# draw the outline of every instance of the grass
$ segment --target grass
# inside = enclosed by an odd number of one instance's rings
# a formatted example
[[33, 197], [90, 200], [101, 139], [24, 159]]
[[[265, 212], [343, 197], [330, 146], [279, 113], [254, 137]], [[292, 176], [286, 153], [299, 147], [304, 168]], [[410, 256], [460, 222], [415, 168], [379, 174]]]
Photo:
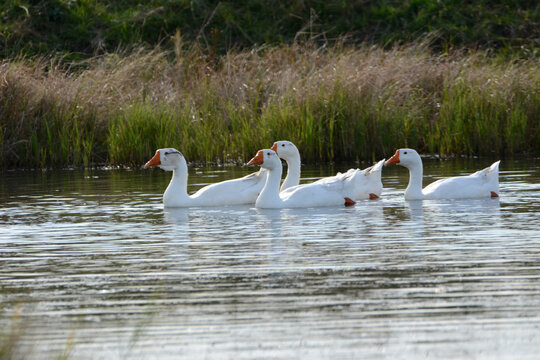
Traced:
[[[41, 345], [46, 347], [42, 349], [37, 349], [34, 337], [36, 336], [36, 326], [42, 332], [48, 330], [33, 316], [26, 315], [23, 313], [29, 309], [28, 304], [21, 303], [17, 303], [13, 309], [6, 310], [12, 306], [5, 303], [0, 303], [0, 316], [3, 322], [3, 326], [0, 330], [0, 359], [5, 360], [33, 359], [34, 358], [44, 359], [65, 360], [73, 358], [79, 342], [77, 332], [85, 329], [80, 325], [71, 325], [69, 330], [65, 329], [56, 329], [65, 333], [65, 343], [52, 345], [42, 343]], [[133, 358], [137, 351], [138, 343], [144, 335], [145, 330], [152, 320], [152, 313], [146, 318], [140, 319], [135, 325], [129, 338], [126, 344], [117, 344], [122, 358]], [[58, 346], [57, 350], [52, 346]]]
[[[29, 331], [28, 321], [21, 318], [21, 307], [19, 304], [9, 319], [10, 320], [4, 318], [6, 325], [0, 332], [0, 359], [7, 360], [13, 360], [35, 358], [35, 350], [31, 344], [28, 337]], [[55, 356], [50, 359], [62, 360], [66, 360], [70, 358], [70, 353], [73, 347], [73, 333], [66, 340], [65, 348]], [[6, 314], [0, 314], [0, 316], [4, 316]], [[43, 354], [39, 357], [43, 358]]]
[[309, 40], [323, 44], [345, 35], [350, 43], [368, 42], [387, 46], [414, 41], [425, 34], [437, 34], [432, 44], [434, 49], [446, 51], [456, 47], [480, 48], [492, 51], [538, 57], [540, 42], [540, 7], [537, 1], [527, 0], [492, 1], [488, 0], [465, 1], [455, 0], [376, 0], [348, 1], [328, 0], [258, 1], [224, 0], [216, 1], [154, 0], [145, 2], [129, 0], [80, 0], [76, 1], [58, 0], [4, 0], [0, 5], [0, 57], [11, 58], [22, 53], [28, 55], [56, 54], [74, 60], [112, 52], [120, 48], [143, 44], [153, 47], [159, 44], [168, 45], [168, 38], [178, 30], [187, 41], [199, 43], [210, 54], [223, 54], [232, 49], [248, 49], [261, 44], [278, 44]]
[[74, 63], [70, 69], [60, 60], [52, 58], [6, 60], [0, 64], [0, 167], [19, 167], [88, 166], [94, 164], [141, 165], [160, 147], [177, 147], [192, 161], [221, 162], [245, 162], [259, 149], [268, 147], [277, 139], [288, 139], [296, 143], [306, 162], [371, 159], [390, 156], [397, 147], [409, 146], [428, 153], [503, 156], [540, 151], [540, 134], [538, 116], [540, 112], [540, 74], [538, 61], [534, 59], [503, 60], [487, 56], [486, 52], [454, 52], [444, 55], [432, 55], [424, 44], [400, 46], [387, 50], [375, 46], [350, 47], [340, 44], [330, 47], [297, 44], [232, 51], [218, 57], [206, 53], [197, 46], [184, 43], [178, 33], [174, 51], [139, 49], [128, 53], [117, 52]]
[[20, 323], [20, 314], [17, 309], [13, 314], [9, 320], [9, 324], [4, 326], [0, 333], [0, 359], [14, 359], [23, 358], [26, 357], [18, 353], [21, 351], [21, 347], [19, 344], [23, 331], [22, 327]]

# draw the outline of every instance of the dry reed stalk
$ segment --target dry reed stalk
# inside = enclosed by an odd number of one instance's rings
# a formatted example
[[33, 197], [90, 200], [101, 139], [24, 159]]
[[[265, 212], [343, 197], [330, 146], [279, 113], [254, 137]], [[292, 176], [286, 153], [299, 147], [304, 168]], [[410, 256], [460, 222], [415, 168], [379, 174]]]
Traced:
[[[300, 144], [306, 160], [352, 160], [384, 156], [396, 146], [413, 146], [422, 151], [469, 154], [473, 153], [539, 151], [537, 116], [540, 104], [540, 74], [535, 60], [499, 62], [480, 53], [455, 53], [444, 56], [431, 55], [422, 44], [385, 50], [375, 47], [348, 48], [343, 46], [324, 48], [295, 45], [254, 49], [250, 51], [230, 52], [218, 59], [207, 56], [194, 46], [189, 47], [179, 44], [175, 53], [140, 49], [128, 54], [118, 53], [94, 58], [67, 70], [54, 60], [22, 60], [4, 61], [0, 66], [0, 163], [6, 166], [27, 166], [75, 165], [102, 162], [126, 163], [143, 161], [149, 148], [175, 145], [159, 142], [168, 141], [187, 147], [191, 160], [224, 161], [240, 158], [244, 160], [259, 147], [267, 147], [277, 138], [287, 138]], [[131, 148], [119, 150], [130, 143]]]

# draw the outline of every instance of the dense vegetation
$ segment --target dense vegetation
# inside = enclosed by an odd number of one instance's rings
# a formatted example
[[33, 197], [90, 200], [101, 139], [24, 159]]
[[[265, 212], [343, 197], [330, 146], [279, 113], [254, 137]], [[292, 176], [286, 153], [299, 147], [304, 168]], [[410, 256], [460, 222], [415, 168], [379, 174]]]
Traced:
[[0, 4], [0, 99], [0, 167], [40, 167], [103, 164], [142, 164], [158, 147], [175, 146], [193, 161], [235, 162], [248, 160], [258, 148], [269, 147], [275, 139], [290, 139], [299, 145], [305, 161], [374, 159], [390, 155], [396, 147], [412, 146], [425, 153], [503, 155], [540, 151], [540, 75], [538, 58], [540, 5], [532, 1], [320, 1], [137, 1], [59, 0], [37, 1], [7, 0]]
[[536, 60], [497, 61], [480, 53], [433, 56], [420, 46], [384, 50], [372, 47], [337, 47], [324, 49], [295, 45], [268, 48], [257, 51], [230, 52], [221, 58], [218, 66], [196, 47], [182, 48], [179, 42], [175, 59], [168, 52], [143, 50], [123, 56], [112, 54], [90, 60], [85, 69], [73, 73], [50, 61], [13, 61], [0, 65], [0, 117], [0, 165], [37, 167], [99, 163], [142, 164], [160, 147], [171, 146], [180, 149], [191, 160], [232, 162], [248, 160], [258, 149], [270, 147], [274, 140], [288, 139], [297, 143], [306, 161], [373, 159], [391, 155], [396, 147], [411, 146], [425, 153], [505, 155], [539, 150], [540, 74]]
[[307, 39], [322, 43], [346, 36], [351, 43], [369, 42], [388, 46], [398, 42], [412, 42], [427, 34], [435, 34], [432, 45], [441, 50], [457, 47], [480, 48], [508, 52], [520, 52], [527, 56], [537, 52], [540, 45], [540, 2], [531, 0], [478, 0], [474, 1], [454, 0], [360, 0], [353, 1], [331, 0], [289, 0], [285, 1], [253, 0], [206, 1], [202, 0], [151, 0], [147, 1], [121, 0], [111, 1], [95, 0], [5, 0], [0, 3], [0, 56], [9, 57], [22, 53], [29, 54], [58, 53], [71, 59], [112, 52], [134, 44], [169, 45], [168, 38], [179, 31], [186, 41], [195, 41], [211, 53], [224, 53], [232, 48], [249, 48], [266, 44], [289, 43]]

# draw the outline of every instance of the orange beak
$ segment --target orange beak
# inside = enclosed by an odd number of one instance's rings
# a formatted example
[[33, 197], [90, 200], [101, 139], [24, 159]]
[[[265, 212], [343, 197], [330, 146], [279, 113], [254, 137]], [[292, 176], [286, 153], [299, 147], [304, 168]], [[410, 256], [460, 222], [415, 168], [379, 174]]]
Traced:
[[249, 165], [262, 165], [264, 161], [263, 154], [263, 150], [259, 150], [255, 156], [246, 164]]
[[144, 168], [146, 168], [159, 165], [161, 164], [160, 157], [160, 152], [158, 149], [155, 154], [144, 166]]
[[399, 154], [399, 148], [392, 157], [385, 162], [385, 165], [395, 164], [399, 164], [400, 163]]
[[274, 143], [270, 149], [277, 153], [277, 144], [275, 141]]

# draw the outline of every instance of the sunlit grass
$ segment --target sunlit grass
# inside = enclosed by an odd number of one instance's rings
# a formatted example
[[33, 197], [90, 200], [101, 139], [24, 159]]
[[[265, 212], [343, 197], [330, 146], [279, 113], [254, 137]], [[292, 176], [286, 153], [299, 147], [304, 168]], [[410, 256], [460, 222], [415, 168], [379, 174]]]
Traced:
[[390, 155], [397, 147], [408, 146], [429, 153], [502, 156], [539, 150], [540, 76], [538, 62], [534, 60], [503, 61], [487, 57], [483, 52], [432, 56], [421, 44], [385, 50], [374, 47], [347, 48], [342, 46], [326, 49], [295, 45], [231, 52], [219, 58], [208, 57], [195, 46], [188, 47], [179, 40], [174, 52], [140, 50], [129, 54], [118, 53], [91, 59], [68, 70], [48, 59], [4, 61], [0, 66], [0, 165], [5, 166], [40, 167], [103, 164], [136, 165], [144, 163], [160, 147], [177, 147], [191, 161], [222, 162], [247, 161], [259, 148], [268, 147], [277, 139], [289, 139], [297, 144], [305, 161], [370, 160]]

